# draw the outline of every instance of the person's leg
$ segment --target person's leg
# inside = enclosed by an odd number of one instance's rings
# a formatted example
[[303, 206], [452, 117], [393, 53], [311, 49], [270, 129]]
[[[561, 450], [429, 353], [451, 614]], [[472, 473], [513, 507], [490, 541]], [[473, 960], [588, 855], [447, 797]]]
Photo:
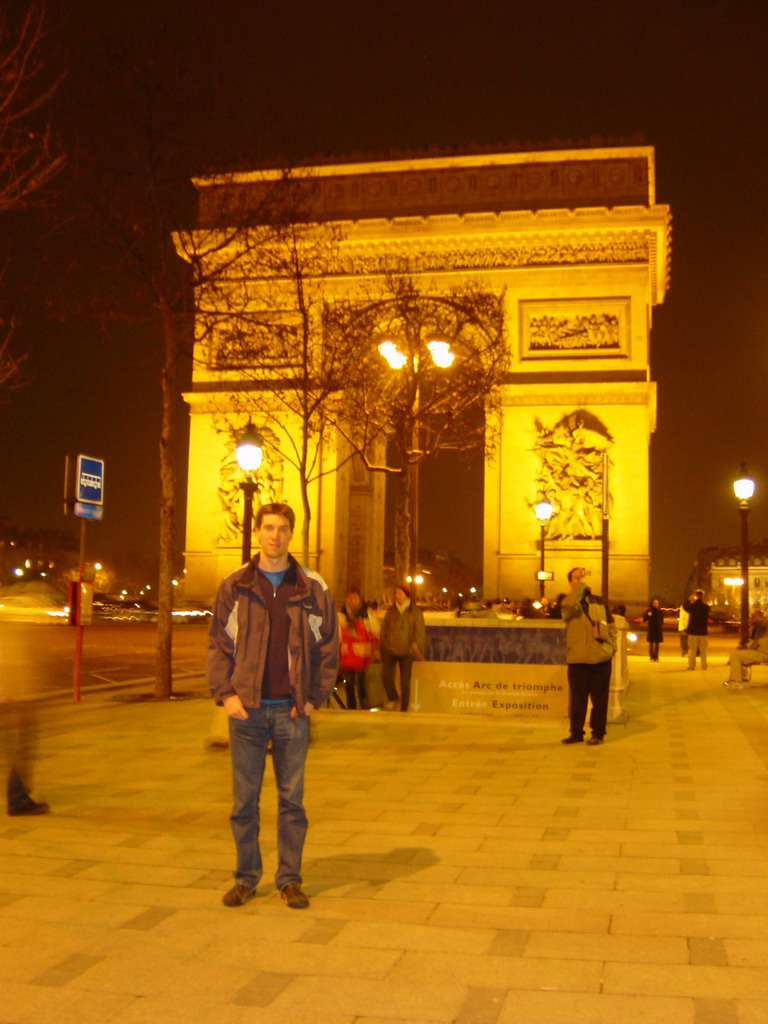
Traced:
[[366, 670], [364, 669], [355, 673], [355, 681], [359, 696], [360, 709], [369, 710], [369, 704], [366, 686]]
[[397, 660], [394, 655], [392, 655], [387, 652], [382, 652], [382, 682], [389, 702], [397, 702], [398, 696], [394, 679], [395, 667]]
[[611, 668], [611, 661], [609, 660], [595, 665], [591, 666], [589, 695], [592, 705], [590, 716], [590, 729], [593, 737], [597, 740], [602, 740], [605, 736], [607, 725], [607, 715], [609, 699]]
[[681, 656], [687, 656], [688, 653], [689, 639], [688, 633], [683, 631], [679, 633], [680, 640], [680, 644]]
[[696, 635], [689, 634], [688, 653], [688, 669], [693, 670], [695, 667], [700, 637]]
[[408, 709], [410, 697], [410, 688], [413, 659], [409, 656], [404, 656], [399, 659], [401, 688], [400, 710], [405, 713]]
[[699, 638], [699, 647], [700, 665], [703, 670], [707, 670], [707, 654], [708, 638], [706, 635]]
[[737, 649], [731, 652], [729, 656], [729, 662], [728, 683], [740, 686], [744, 680], [743, 666], [744, 666], [743, 656], [749, 652]]
[[576, 739], [583, 739], [589, 688], [588, 678], [585, 672], [590, 666], [571, 664], [567, 668], [569, 687], [569, 703], [570, 737]]
[[302, 883], [301, 868], [303, 848], [308, 825], [306, 814], [303, 805], [304, 772], [308, 743], [310, 718], [306, 717], [291, 718], [291, 705], [277, 705], [270, 708], [272, 723], [272, 755], [278, 795], [278, 864], [275, 879], [277, 888], [281, 890], [290, 882]]
[[729, 667], [728, 684], [738, 688], [745, 684], [748, 680], [748, 667], [752, 665], [761, 663], [763, 660], [763, 656], [759, 651], [748, 649], [737, 649], [732, 652], [729, 657]]
[[264, 706], [248, 710], [249, 717], [245, 721], [229, 718], [233, 784], [233, 806], [230, 821], [236, 848], [236, 862], [235, 879], [237, 883], [253, 889], [259, 884], [263, 869], [259, 840], [260, 823], [259, 804], [265, 759], [270, 730]]
[[355, 688], [356, 672], [350, 669], [342, 669], [344, 682], [346, 702], [347, 709], [356, 709]]

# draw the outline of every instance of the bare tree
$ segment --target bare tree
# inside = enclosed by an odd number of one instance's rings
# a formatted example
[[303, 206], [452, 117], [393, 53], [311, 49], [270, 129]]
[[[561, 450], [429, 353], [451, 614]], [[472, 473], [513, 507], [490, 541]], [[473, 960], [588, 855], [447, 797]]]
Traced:
[[32, 3], [18, 21], [11, 17], [11, 4], [7, 2], [0, 5], [0, 213], [19, 209], [39, 199], [41, 191], [57, 175], [64, 165], [64, 156], [59, 149], [47, 113], [47, 107], [61, 80], [51, 75], [51, 66], [44, 48], [44, 6], [40, 3]]
[[[345, 337], [323, 335], [320, 317], [325, 275], [341, 238], [335, 226], [309, 223], [300, 220], [301, 204], [311, 186], [307, 179], [293, 179], [287, 170], [275, 192], [276, 207], [261, 210], [260, 217], [269, 212], [271, 226], [263, 227], [259, 245], [253, 246], [248, 231], [239, 233], [240, 258], [232, 262], [227, 273], [209, 275], [199, 299], [198, 328], [199, 349], [207, 369], [236, 374], [241, 386], [230, 397], [233, 414], [256, 421], [263, 433], [270, 458], [287, 462], [297, 470], [302, 502], [301, 559], [309, 565], [312, 515], [311, 487], [322, 475], [339, 467], [338, 458], [329, 471], [325, 457], [336, 441], [328, 413], [333, 399], [347, 375], [351, 354]], [[222, 429], [235, 434], [231, 416], [221, 416]]]
[[[112, 246], [118, 275], [134, 286], [112, 290], [106, 298], [115, 303], [110, 315], [129, 318], [156, 337], [160, 354], [161, 424], [159, 443], [160, 484], [158, 616], [154, 694], [160, 700], [172, 695], [172, 653], [173, 557], [177, 495], [176, 465], [177, 429], [175, 408], [181, 389], [180, 366], [191, 365], [195, 338], [194, 299], [217, 289], [216, 281], [241, 275], [241, 265], [258, 262], [280, 214], [269, 188], [254, 209], [247, 195], [227, 196], [227, 208], [209, 209], [204, 219], [197, 218], [196, 196], [191, 179], [193, 158], [184, 151], [189, 139], [184, 129], [189, 117], [200, 119], [215, 96], [193, 96], [187, 92], [191, 70], [172, 37], [160, 36], [154, 50], [139, 55], [123, 49], [112, 50], [108, 64], [114, 133], [102, 139], [102, 148], [80, 164], [80, 185], [102, 237]], [[203, 344], [208, 332], [219, 328], [215, 317], [197, 338]], [[222, 183], [233, 181], [235, 175], [221, 175]]]
[[[370, 469], [396, 475], [398, 485], [395, 520], [395, 569], [398, 579], [414, 569], [418, 553], [415, 549], [419, 463], [443, 450], [463, 451], [493, 448], [492, 412], [508, 366], [501, 296], [472, 285], [444, 292], [423, 290], [409, 275], [392, 275], [370, 296], [326, 303], [323, 310], [323, 335], [338, 347], [356, 353], [347, 368], [343, 401], [332, 410], [333, 423]], [[385, 343], [400, 369], [392, 369], [379, 348]], [[386, 440], [387, 459], [381, 461], [382, 439]]]
[[[44, 46], [44, 6], [33, 2], [19, 18], [12, 17], [11, 4], [5, 1], [0, 7], [0, 213], [7, 214], [27, 207], [41, 200], [44, 189], [62, 169], [65, 158], [58, 146], [48, 115], [49, 103], [59, 84], [60, 78], [52, 73], [50, 60]], [[12, 317], [0, 317], [0, 395], [24, 383], [22, 372], [26, 357], [15, 353], [11, 346], [15, 323]], [[2, 269], [0, 280], [6, 275]]]

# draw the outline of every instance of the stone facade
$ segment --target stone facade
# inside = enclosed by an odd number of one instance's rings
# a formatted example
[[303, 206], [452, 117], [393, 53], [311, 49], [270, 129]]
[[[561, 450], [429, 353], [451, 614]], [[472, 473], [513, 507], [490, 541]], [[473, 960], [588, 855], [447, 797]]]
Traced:
[[[545, 495], [555, 508], [546, 543], [546, 563], [556, 576], [547, 593], [564, 590], [567, 568], [584, 563], [599, 579], [602, 494], [609, 492], [611, 601], [646, 602], [648, 582], [648, 444], [655, 425], [655, 386], [649, 376], [649, 337], [653, 307], [663, 301], [668, 278], [671, 229], [669, 208], [656, 204], [654, 154], [650, 146], [486, 154], [316, 166], [292, 171], [305, 188], [301, 215], [305, 222], [332, 225], [339, 239], [316, 281], [316, 295], [353, 295], [394, 270], [412, 275], [425, 290], [441, 291], [471, 280], [503, 295], [512, 368], [502, 395], [496, 452], [485, 473], [484, 596], [518, 598], [536, 593], [535, 572], [539, 565], [539, 529], [532, 506]], [[192, 413], [187, 543], [187, 592], [208, 598], [220, 577], [238, 562], [237, 486], [230, 466], [233, 423], [246, 423], [242, 394], [253, 385], [236, 372], [217, 369], [200, 349], [188, 399]], [[340, 595], [349, 582], [359, 582], [369, 597], [379, 595], [383, 544], [383, 481], [330, 447], [321, 454], [330, 469], [336, 459], [343, 470], [323, 476], [314, 484], [311, 559]], [[277, 170], [199, 179], [199, 237], [253, 214], [283, 179]], [[270, 487], [297, 507], [297, 476], [286, 462], [271, 468]], [[221, 417], [228, 418], [230, 436], [221, 433]], [[607, 489], [601, 474], [608, 465]]]

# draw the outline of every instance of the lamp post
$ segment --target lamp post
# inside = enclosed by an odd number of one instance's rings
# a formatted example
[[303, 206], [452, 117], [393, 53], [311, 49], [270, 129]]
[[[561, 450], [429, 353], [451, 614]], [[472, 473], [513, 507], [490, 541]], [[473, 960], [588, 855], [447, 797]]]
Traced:
[[[254, 428], [253, 424], [249, 422], [244, 432], [236, 443], [236, 456], [238, 464], [245, 473], [255, 472], [261, 465], [263, 454], [263, 440], [260, 434]], [[258, 483], [246, 477], [239, 485], [244, 495], [242, 550], [243, 565], [251, 560], [251, 544], [253, 513], [253, 497], [258, 491]]]
[[[408, 337], [405, 341], [406, 353], [399, 348], [396, 340], [385, 339], [378, 346], [379, 352], [393, 370], [408, 368], [412, 390], [410, 406], [411, 420], [411, 435], [409, 441], [408, 462], [410, 509], [410, 575], [415, 578], [417, 573], [418, 545], [420, 426], [420, 395], [421, 339]], [[451, 366], [455, 358], [448, 341], [440, 338], [432, 338], [426, 342], [426, 347], [433, 364], [438, 367], [446, 368]], [[415, 604], [415, 591], [413, 587], [411, 603]]]
[[545, 595], [545, 538], [547, 526], [552, 514], [553, 510], [552, 504], [545, 498], [534, 505], [534, 511], [540, 526], [540, 571], [538, 575], [539, 581], [539, 596], [541, 600]]
[[742, 579], [741, 594], [741, 645], [746, 646], [749, 640], [749, 553], [748, 530], [749, 502], [754, 493], [755, 483], [751, 477], [747, 476], [744, 462], [741, 463], [741, 476], [733, 484], [735, 495], [739, 502], [738, 506], [741, 526], [741, 575]]

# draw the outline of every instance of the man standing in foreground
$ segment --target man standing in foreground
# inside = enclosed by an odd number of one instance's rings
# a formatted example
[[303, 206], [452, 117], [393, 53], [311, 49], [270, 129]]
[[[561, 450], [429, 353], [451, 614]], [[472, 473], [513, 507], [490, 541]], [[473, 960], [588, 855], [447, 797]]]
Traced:
[[310, 713], [328, 698], [337, 680], [339, 640], [336, 610], [332, 595], [320, 575], [301, 566], [288, 552], [295, 524], [294, 511], [285, 503], [260, 505], [255, 518], [255, 532], [261, 548], [258, 555], [224, 580], [216, 597], [209, 634], [207, 681], [217, 704], [223, 704], [229, 717], [234, 803], [230, 819], [237, 852], [235, 884], [222, 898], [226, 906], [241, 906], [254, 896], [262, 874], [262, 859], [259, 844], [259, 804], [267, 747], [271, 744], [278, 799], [278, 864], [275, 881], [287, 906], [297, 909], [310, 905], [302, 888], [301, 859], [308, 824], [303, 804], [304, 769], [308, 745]]
[[583, 742], [588, 699], [592, 704], [590, 719], [591, 738], [587, 741], [587, 745], [598, 745], [603, 743], [606, 730], [612, 659], [616, 646], [616, 631], [601, 598], [592, 594], [584, 582], [586, 572], [585, 568], [574, 568], [567, 574], [571, 590], [562, 600], [562, 615], [566, 628], [566, 660], [568, 665], [570, 733], [562, 742], [568, 744]]

